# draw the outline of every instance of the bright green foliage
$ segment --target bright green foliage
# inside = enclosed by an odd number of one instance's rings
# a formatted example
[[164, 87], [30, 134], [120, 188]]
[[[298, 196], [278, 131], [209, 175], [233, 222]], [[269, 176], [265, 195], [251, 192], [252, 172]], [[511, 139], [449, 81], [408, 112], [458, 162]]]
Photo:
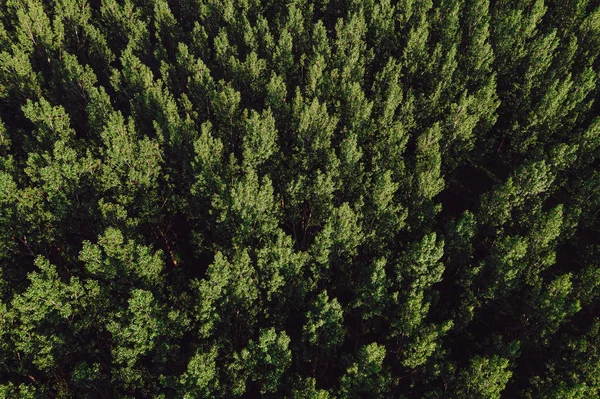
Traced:
[[509, 360], [498, 356], [488, 357], [475, 356], [471, 361], [468, 369], [463, 370], [459, 373], [458, 380], [459, 382], [458, 397], [465, 397], [487, 399], [499, 399], [501, 394], [512, 375], [509, 366]]
[[377, 396], [385, 394], [387, 386], [387, 376], [382, 371], [382, 365], [386, 354], [385, 347], [381, 346], [376, 343], [371, 343], [359, 349], [356, 361], [349, 366], [340, 381], [340, 385], [339, 398], [357, 398], [366, 395]]
[[276, 240], [266, 243], [265, 247], [259, 249], [256, 255], [256, 266], [259, 277], [260, 294], [263, 301], [272, 304], [273, 308], [265, 309], [265, 318], [277, 318], [279, 312], [287, 300], [293, 302], [301, 298], [306, 288], [306, 284], [302, 280], [307, 258], [306, 254], [301, 252], [296, 252], [293, 248], [293, 240], [282, 231], [278, 231]]
[[186, 373], [183, 374], [180, 380], [182, 387], [182, 397], [187, 398], [205, 397], [213, 395], [219, 387], [218, 382], [218, 378], [215, 360], [217, 355], [218, 351], [214, 347], [208, 352], [199, 352], [192, 357], [189, 362]]
[[597, 369], [599, 364], [598, 338], [599, 340], [600, 323], [596, 317], [592, 322], [590, 327], [576, 336], [571, 334], [561, 336], [561, 340], [555, 344], [559, 345], [553, 356], [556, 362], [554, 366], [543, 371], [541, 375], [531, 378], [532, 388], [527, 391], [527, 398], [532, 398], [538, 396], [543, 396], [551, 398], [579, 398], [596, 396], [600, 391], [600, 380], [597, 374]]
[[485, 265], [494, 274], [490, 289], [490, 297], [497, 293], [494, 291], [500, 289], [510, 291], [519, 281], [527, 266], [525, 258], [529, 248], [528, 242], [520, 236], [506, 236], [495, 243], [491, 250], [490, 255]]
[[548, 164], [544, 161], [540, 161], [520, 167], [513, 176], [509, 177], [506, 183], [499, 186], [494, 190], [486, 194], [482, 201], [482, 212], [485, 222], [493, 226], [500, 226], [509, 221], [511, 215], [518, 211], [524, 212], [523, 207], [527, 205], [527, 200], [547, 192], [553, 182], [554, 177]]
[[115, 346], [112, 351], [112, 362], [123, 371], [113, 377], [113, 379], [127, 387], [142, 387], [143, 378], [142, 371], [137, 368], [143, 365], [143, 360], [149, 353], [155, 349], [157, 339], [163, 332], [154, 308], [154, 298], [150, 292], [142, 290], [132, 290], [126, 311], [121, 313], [122, 317], [112, 321], [107, 327], [112, 336], [112, 340]]
[[217, 253], [214, 262], [208, 267], [207, 278], [195, 284], [199, 295], [199, 301], [197, 307], [198, 318], [201, 324], [200, 329], [200, 336], [208, 336], [215, 333], [216, 327], [231, 329], [234, 333], [238, 323], [244, 325], [246, 321], [250, 325], [254, 320], [256, 313], [256, 303], [258, 295], [255, 272], [247, 252], [245, 251], [236, 256], [231, 264], [221, 253]]
[[333, 211], [333, 215], [329, 222], [332, 227], [332, 252], [334, 257], [348, 256], [351, 257], [356, 255], [358, 247], [362, 240], [362, 235], [360, 226], [359, 217], [350, 207], [346, 202]]
[[271, 180], [266, 176], [259, 180], [254, 169], [250, 169], [247, 173], [236, 181], [230, 189], [221, 195], [215, 195], [212, 202], [213, 208], [217, 215], [217, 225], [220, 231], [227, 237], [231, 237], [237, 242], [245, 243], [251, 240], [261, 241], [273, 234], [276, 226], [277, 210], [273, 195], [273, 188]]
[[534, 287], [530, 295], [532, 299], [534, 309], [532, 309], [530, 318], [524, 322], [531, 325], [532, 330], [540, 330], [539, 335], [542, 339], [546, 339], [557, 330], [567, 317], [577, 313], [581, 308], [579, 302], [570, 298], [572, 289], [571, 276], [569, 273], [555, 278], [542, 289], [538, 286]]
[[343, 311], [339, 303], [336, 298], [330, 300], [326, 291], [322, 291], [317, 298], [311, 311], [307, 312], [306, 317], [307, 321], [303, 329], [303, 339], [311, 345], [317, 347], [325, 352], [328, 352], [340, 345], [343, 342], [345, 331], [344, 332]]
[[141, 216], [142, 220], [152, 214], [158, 200], [153, 193], [156, 188], [157, 181], [161, 166], [159, 147], [157, 142], [147, 137], [138, 140], [133, 120], [129, 119], [127, 124], [119, 112], [111, 114], [101, 135], [104, 145], [102, 153], [104, 160], [100, 180], [102, 189], [114, 194], [101, 199], [104, 210], [109, 206], [127, 208], [135, 203], [139, 204], [135, 213], [128, 215], [133, 220], [128, 220], [126, 224], [133, 225], [138, 223], [137, 215]]
[[250, 341], [247, 348], [242, 351], [241, 356], [250, 374], [250, 379], [257, 382], [260, 386], [260, 390], [261, 394], [276, 391], [280, 383], [280, 379], [285, 371], [290, 365], [292, 358], [291, 352], [289, 348], [290, 339], [285, 332], [277, 333], [274, 328], [261, 330], [258, 342]]
[[201, 132], [198, 139], [194, 142], [195, 156], [193, 164], [196, 174], [196, 181], [192, 189], [192, 194], [205, 198], [221, 190], [223, 169], [222, 160], [224, 150], [222, 142], [217, 138], [213, 137], [212, 132], [212, 124], [206, 123], [201, 126]]
[[328, 399], [332, 398], [328, 391], [316, 388], [315, 378], [309, 378], [299, 383], [297, 387], [293, 391], [293, 398], [296, 399], [310, 398], [319, 399]]
[[253, 0], [7, 0], [0, 7], [0, 397], [47, 398], [257, 398], [594, 398], [600, 396], [598, 315], [600, 303], [600, 106], [600, 2], [596, 0], [292, 0], [284, 2]]
[[383, 315], [386, 304], [389, 299], [388, 294], [388, 281], [386, 273], [386, 258], [381, 258], [373, 261], [363, 279], [357, 281], [357, 296], [355, 302], [355, 306], [359, 307], [363, 318], [368, 319]]
[[[120, 280], [127, 283], [137, 282], [149, 287], [159, 284], [164, 265], [160, 253], [154, 253], [147, 247], [138, 245], [132, 240], [126, 240], [120, 231], [110, 227], [98, 239], [98, 244], [93, 244], [87, 241], [83, 243], [83, 247], [78, 257], [84, 264], [87, 272], [106, 282]], [[112, 289], [119, 289], [118, 284]]]
[[437, 125], [419, 137], [417, 141], [417, 158], [416, 163], [417, 191], [419, 196], [427, 200], [431, 199], [437, 195], [443, 188], [444, 184], [440, 174], [440, 169], [441, 159], [438, 142], [441, 136], [439, 126]]
[[[7, 333], [15, 336], [14, 350], [24, 356], [23, 361], [29, 361], [40, 371], [49, 372], [58, 366], [60, 359], [66, 356], [71, 357], [75, 355], [69, 341], [73, 340], [84, 330], [97, 321], [94, 317], [97, 307], [94, 299], [100, 296], [100, 288], [96, 282], [91, 281], [83, 284], [78, 278], [72, 278], [68, 284], [61, 281], [55, 266], [51, 265], [45, 258], [37, 257], [35, 263], [39, 271], [31, 273], [28, 277], [31, 283], [27, 290], [13, 299], [10, 313], [5, 316], [13, 326]], [[67, 325], [68, 334], [60, 333]]]
[[277, 131], [275, 127], [275, 121], [271, 112], [268, 108], [261, 116], [254, 111], [250, 116], [246, 118], [246, 133], [244, 137], [243, 150], [243, 155], [244, 163], [251, 168], [255, 168], [261, 165], [271, 157], [276, 150], [276, 145]]

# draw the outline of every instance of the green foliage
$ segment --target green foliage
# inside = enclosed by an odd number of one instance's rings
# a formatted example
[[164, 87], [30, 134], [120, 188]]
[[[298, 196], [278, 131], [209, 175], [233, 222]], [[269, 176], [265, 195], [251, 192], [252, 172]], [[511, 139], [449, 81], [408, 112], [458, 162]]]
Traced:
[[[201, 323], [200, 332], [202, 336], [210, 335], [218, 322], [227, 325], [232, 317], [240, 315], [251, 323], [254, 319], [256, 311], [255, 303], [258, 296], [255, 273], [247, 252], [243, 251], [230, 263], [221, 253], [217, 253], [214, 261], [209, 267], [207, 274], [208, 278], [194, 284], [199, 294], [199, 301], [197, 306], [198, 318]], [[237, 322], [242, 322], [240, 317]]]
[[215, 360], [217, 356], [218, 351], [214, 347], [208, 352], [198, 352], [191, 358], [188, 364], [186, 373], [181, 376], [180, 381], [182, 388], [182, 397], [187, 398], [195, 398], [201, 396], [211, 396], [218, 390], [219, 386], [217, 371]]
[[[88, 241], [83, 242], [83, 247], [79, 255], [79, 260], [83, 262], [87, 272], [108, 283], [117, 280], [130, 284], [134, 282], [150, 287], [159, 284], [164, 266], [160, 253], [152, 253], [150, 248], [137, 244], [132, 240], [126, 240], [119, 229], [109, 228], [98, 239], [98, 244], [93, 244]], [[119, 289], [118, 284], [112, 289]]]
[[277, 333], [274, 328], [260, 330], [259, 342], [250, 341], [247, 347], [241, 352], [241, 356], [250, 374], [251, 379], [259, 384], [261, 395], [270, 392], [275, 392], [278, 388], [282, 376], [291, 363], [292, 357], [289, 347], [290, 339], [285, 332]]
[[382, 366], [386, 353], [385, 347], [376, 343], [371, 343], [360, 348], [357, 355], [356, 361], [349, 366], [340, 381], [340, 387], [339, 396], [342, 398], [352, 398], [361, 397], [365, 395], [374, 397], [385, 394], [388, 388], [389, 383], [388, 378], [382, 370]]
[[500, 398], [501, 394], [512, 375], [512, 373], [509, 368], [509, 360], [498, 356], [488, 357], [475, 356], [471, 361], [468, 369], [463, 370], [458, 374], [459, 387], [457, 392], [459, 397], [485, 398], [488, 399]]
[[94, 314], [97, 309], [96, 298], [100, 296], [100, 288], [97, 283], [92, 281], [83, 283], [77, 278], [71, 278], [68, 284], [61, 281], [55, 266], [51, 265], [45, 258], [37, 257], [35, 263], [39, 270], [29, 274], [28, 278], [31, 283], [27, 290], [21, 294], [13, 298], [10, 312], [7, 316], [8, 322], [14, 325], [7, 333], [14, 335], [14, 351], [20, 353], [40, 371], [49, 372], [60, 364], [60, 358], [71, 357], [75, 355], [71, 341], [83, 330], [95, 322]]
[[141, 360], [155, 348], [157, 338], [163, 333], [154, 308], [154, 298], [150, 292], [136, 289], [132, 291], [126, 311], [121, 313], [122, 318], [112, 321], [106, 328], [111, 334], [115, 346], [112, 352], [113, 363], [122, 371], [113, 377], [118, 384], [122, 384], [126, 387], [143, 387], [143, 371], [139, 370], [136, 363], [144, 364]]
[[355, 0], [226, 1], [204, 0], [6, 0], [0, 8], [0, 396], [31, 398], [145, 397], [402, 398], [592, 398], [600, 396], [599, 364], [600, 210], [600, 117], [597, 103], [600, 71], [600, 6], [597, 0]]
[[344, 335], [343, 311], [339, 303], [335, 297], [330, 301], [326, 291], [322, 291], [317, 298], [313, 306], [313, 310], [307, 312], [306, 317], [307, 321], [303, 329], [303, 338], [309, 344], [317, 347], [326, 352], [330, 351], [343, 343]]

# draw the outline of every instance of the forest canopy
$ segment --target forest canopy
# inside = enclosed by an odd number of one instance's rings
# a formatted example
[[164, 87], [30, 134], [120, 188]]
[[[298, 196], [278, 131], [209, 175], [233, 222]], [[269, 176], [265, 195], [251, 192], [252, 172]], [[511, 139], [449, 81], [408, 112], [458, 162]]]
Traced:
[[489, 399], [512, 398], [586, 399], [600, 397], [600, 109], [600, 1], [594, 0], [0, 0], [0, 396], [8, 398], [422, 398]]

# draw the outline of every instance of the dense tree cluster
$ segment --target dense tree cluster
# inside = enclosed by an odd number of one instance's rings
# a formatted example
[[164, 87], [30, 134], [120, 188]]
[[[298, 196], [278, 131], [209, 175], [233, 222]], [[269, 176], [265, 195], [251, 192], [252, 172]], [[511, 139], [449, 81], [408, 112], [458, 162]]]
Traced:
[[503, 397], [584, 399], [600, 397], [600, 106], [594, 101], [600, 94], [600, 2], [593, 0], [287, 0], [2, 0], [0, 10], [0, 396], [11, 398], [155, 397], [160, 398], [468, 398], [495, 399]]

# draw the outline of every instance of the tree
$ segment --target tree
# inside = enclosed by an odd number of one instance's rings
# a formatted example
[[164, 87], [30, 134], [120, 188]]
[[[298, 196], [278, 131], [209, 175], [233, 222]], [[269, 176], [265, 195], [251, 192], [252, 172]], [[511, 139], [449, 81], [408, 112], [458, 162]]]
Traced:
[[388, 377], [383, 369], [382, 364], [386, 354], [385, 347], [376, 343], [372, 343], [362, 347], [358, 352], [356, 360], [347, 369], [340, 381], [339, 397], [344, 398], [354, 398], [368, 396], [374, 397], [384, 394], [389, 388], [389, 382]]
[[343, 343], [345, 333], [343, 325], [343, 310], [336, 298], [330, 300], [326, 291], [322, 291], [318, 296], [311, 310], [306, 313], [306, 323], [303, 328], [303, 338], [309, 345], [314, 346], [319, 349], [325, 354], [333, 350]]
[[200, 396], [207, 396], [214, 395], [219, 390], [219, 383], [217, 371], [216, 359], [218, 352], [217, 347], [213, 347], [207, 352], [199, 350], [190, 360], [187, 367], [187, 371], [180, 377], [181, 391], [182, 398], [194, 398]]
[[600, 64], [600, 8], [597, 1], [581, 0], [380, 0], [227, 0], [7, 0], [0, 9], [0, 397], [169, 397], [462, 398], [590, 398], [599, 396], [598, 359], [600, 161], [600, 109], [597, 105]]
[[471, 359], [469, 368], [460, 371], [458, 376], [457, 397], [489, 398], [488, 399], [500, 398], [501, 394], [512, 375], [509, 366], [509, 360], [498, 356], [488, 357], [476, 356]]
[[256, 304], [258, 293], [255, 272], [247, 251], [242, 251], [235, 256], [231, 264], [222, 253], [217, 253], [213, 262], [207, 270], [207, 278], [200, 281], [195, 281], [193, 285], [198, 295], [198, 301], [196, 305], [197, 319], [200, 324], [199, 335], [206, 338], [213, 335], [217, 329], [229, 338], [238, 340], [249, 332], [243, 333], [243, 328], [248, 328], [254, 324], [257, 311]]
[[284, 331], [279, 333], [273, 328], [261, 330], [258, 342], [250, 340], [248, 346], [241, 353], [241, 357], [244, 362], [252, 380], [259, 384], [261, 395], [270, 392], [274, 392], [278, 389], [282, 376], [291, 363], [292, 356], [289, 347], [290, 339]]

